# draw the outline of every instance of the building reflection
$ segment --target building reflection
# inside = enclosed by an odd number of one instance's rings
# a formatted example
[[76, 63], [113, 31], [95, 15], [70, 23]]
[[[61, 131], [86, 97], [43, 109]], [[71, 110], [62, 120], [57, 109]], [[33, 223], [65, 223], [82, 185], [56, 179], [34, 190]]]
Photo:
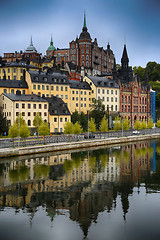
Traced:
[[158, 157], [159, 152], [155, 153], [156, 149], [150, 142], [139, 142], [139, 143], [115, 147], [105, 148], [89, 151], [73, 152], [48, 156], [34, 157], [20, 161], [17, 159], [10, 161], [6, 161], [0, 164], [0, 205], [1, 211], [6, 207], [15, 208], [16, 213], [20, 208], [25, 212], [30, 213], [30, 219], [32, 225], [32, 219], [39, 206], [44, 206], [48, 217], [53, 221], [56, 214], [64, 214], [64, 211], [69, 211], [70, 219], [78, 222], [86, 237], [89, 228], [92, 222], [96, 222], [99, 213], [105, 211], [110, 212], [117, 207], [117, 197], [120, 196], [123, 212], [123, 217], [126, 221], [126, 215], [130, 207], [129, 196], [132, 195], [135, 186], [138, 190], [142, 182], [146, 185], [146, 189], [151, 187], [152, 178], [151, 173], [153, 174], [151, 163], [155, 165], [155, 156]]

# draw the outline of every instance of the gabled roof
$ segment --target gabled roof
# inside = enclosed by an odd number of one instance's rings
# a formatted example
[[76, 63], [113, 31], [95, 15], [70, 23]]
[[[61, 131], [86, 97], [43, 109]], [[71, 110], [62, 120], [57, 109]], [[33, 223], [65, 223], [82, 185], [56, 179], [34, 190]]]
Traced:
[[63, 103], [65, 102], [60, 98], [53, 96], [51, 97], [47, 97], [45, 98], [49, 104], [49, 111], [50, 115], [71, 115], [71, 114], [67, 106], [67, 103]]
[[93, 76], [87, 76], [94, 84], [96, 87], [100, 87], [113, 88], [119, 88], [119, 87], [116, 81], [115, 80], [111, 80], [110, 78], [99, 77]]

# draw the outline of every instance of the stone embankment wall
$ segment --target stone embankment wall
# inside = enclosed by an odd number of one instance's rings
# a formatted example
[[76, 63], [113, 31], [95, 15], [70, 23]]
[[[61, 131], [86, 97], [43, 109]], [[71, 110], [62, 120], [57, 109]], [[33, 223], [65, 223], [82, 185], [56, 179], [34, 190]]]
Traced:
[[158, 139], [160, 138], [160, 134], [153, 134], [151, 135], [145, 135], [135, 136], [116, 138], [112, 138], [93, 140], [88, 140], [77, 142], [71, 142], [65, 143], [67, 142], [61, 143], [55, 143], [44, 145], [39, 146], [35, 146], [19, 148], [10, 148], [0, 149], [0, 158], [7, 157], [20, 156], [34, 154], [50, 152], [55, 152], [67, 150], [76, 149], [93, 147], [109, 145], [114, 144], [114, 145], [117, 144], [127, 143], [146, 140]]

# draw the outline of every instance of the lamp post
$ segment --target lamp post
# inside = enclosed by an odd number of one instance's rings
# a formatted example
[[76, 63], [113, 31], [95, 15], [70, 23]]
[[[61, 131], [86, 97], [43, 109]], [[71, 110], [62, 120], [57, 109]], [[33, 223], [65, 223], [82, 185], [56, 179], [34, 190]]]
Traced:
[[89, 138], [89, 110], [87, 110], [88, 122], [88, 140]]

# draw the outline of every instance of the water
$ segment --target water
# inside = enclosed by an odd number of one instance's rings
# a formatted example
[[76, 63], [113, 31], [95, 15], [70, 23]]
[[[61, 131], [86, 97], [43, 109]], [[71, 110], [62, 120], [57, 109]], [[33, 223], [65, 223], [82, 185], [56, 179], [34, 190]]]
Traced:
[[114, 146], [107, 148], [102, 148], [68, 152], [64, 152], [60, 154], [46, 154], [15, 158], [6, 159], [2, 159], [0, 165], [0, 239], [5, 240], [9, 240], [13, 239], [20, 240], [79, 240], [85, 239], [92, 240], [110, 240], [159, 239], [160, 235], [160, 229], [159, 225], [160, 219], [160, 142], [156, 141], [145, 141], [128, 145]]

